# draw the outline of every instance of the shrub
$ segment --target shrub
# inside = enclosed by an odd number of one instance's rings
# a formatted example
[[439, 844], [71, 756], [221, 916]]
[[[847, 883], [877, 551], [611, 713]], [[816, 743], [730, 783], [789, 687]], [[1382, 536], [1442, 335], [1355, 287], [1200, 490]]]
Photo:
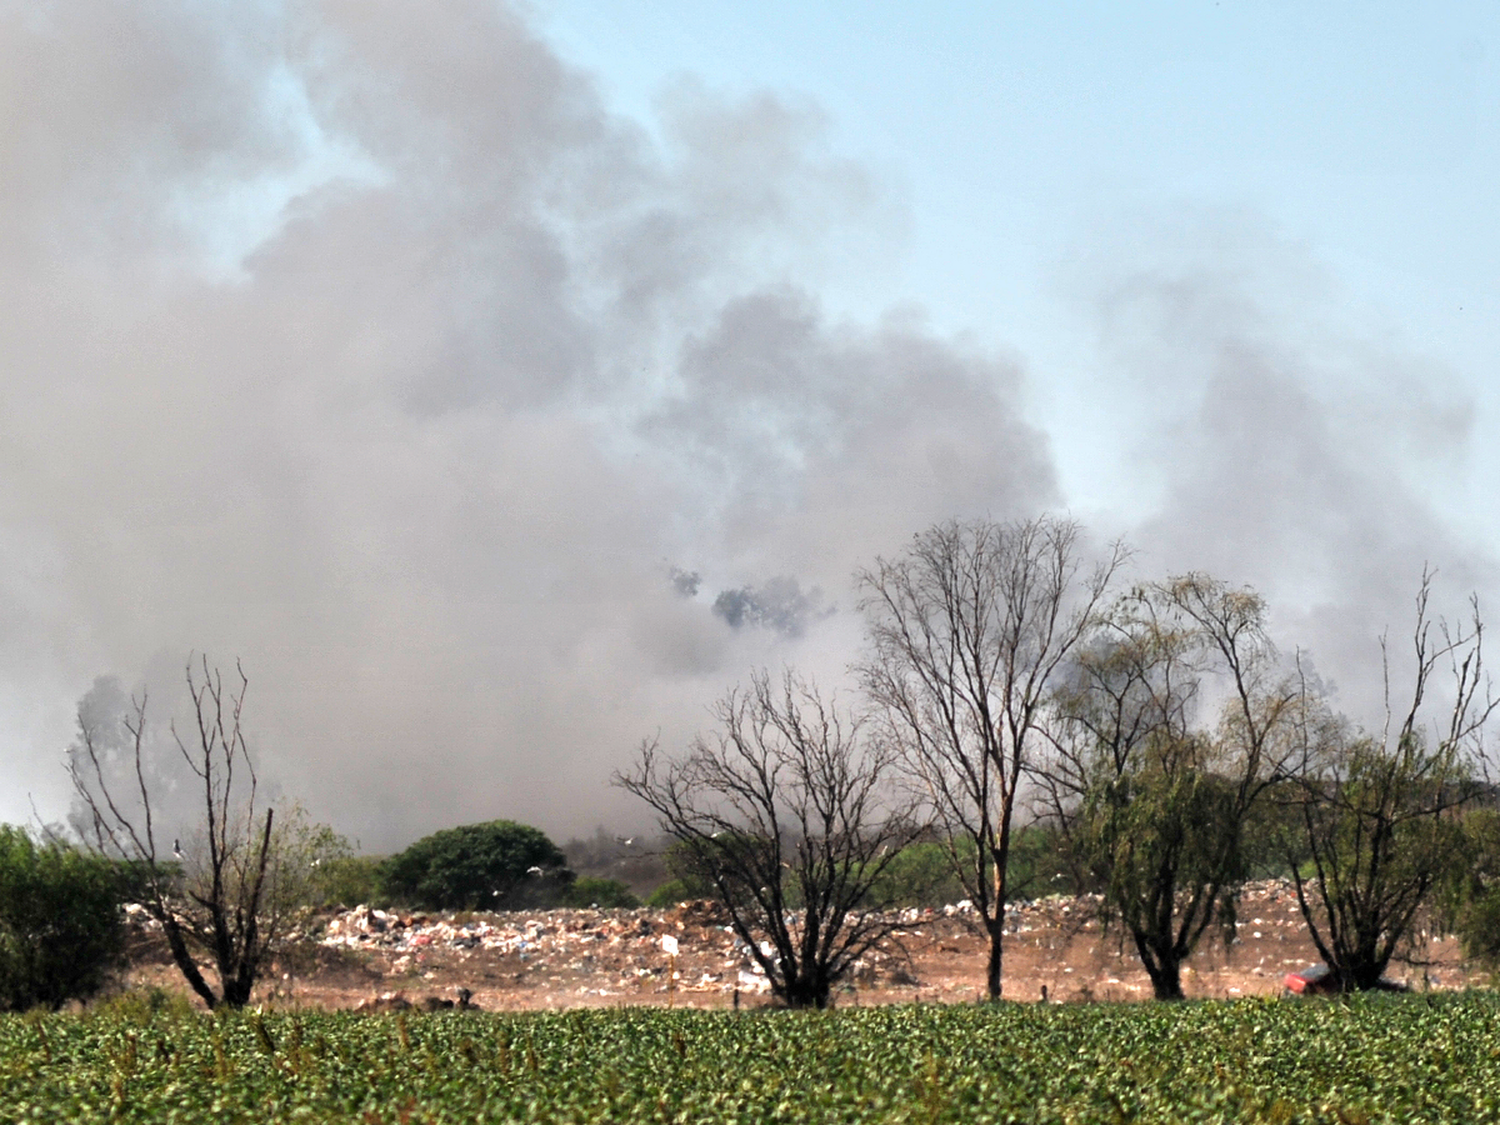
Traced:
[[318, 898], [315, 905], [350, 908], [363, 904], [378, 904], [381, 897], [379, 873], [381, 858], [350, 855], [333, 859], [322, 864], [315, 884]]
[[425, 837], [383, 863], [378, 872], [383, 893], [391, 899], [421, 909], [517, 909], [559, 901], [573, 882], [573, 873], [565, 867], [565, 857], [546, 835], [535, 828], [504, 820], [446, 829]]
[[1471, 811], [1463, 820], [1464, 851], [1460, 873], [1446, 892], [1440, 909], [1444, 919], [1459, 936], [1466, 954], [1479, 960], [1491, 969], [1500, 969], [1500, 809], [1482, 808]]
[[21, 1010], [37, 1006], [58, 1007], [70, 999], [90, 997], [103, 985], [120, 956], [123, 937], [120, 898], [123, 881], [116, 865], [56, 840], [37, 841], [23, 828], [0, 824], [0, 1009]]
[[641, 904], [627, 884], [618, 880], [595, 877], [584, 877], [576, 880], [564, 893], [560, 904], [577, 908], [593, 907], [606, 908], [634, 908]]
[[658, 908], [668, 908], [685, 901], [714, 898], [717, 893], [713, 883], [707, 874], [698, 870], [695, 858], [692, 852], [680, 842], [673, 842], [662, 855], [662, 863], [668, 879], [653, 890], [646, 899], [647, 905]]
[[880, 907], [937, 906], [960, 901], [968, 896], [955, 872], [947, 846], [938, 842], [926, 841], [909, 845], [895, 855], [871, 888], [868, 898], [869, 905]]
[[[943, 906], [964, 900], [969, 896], [956, 872], [948, 844], [927, 839], [904, 847], [890, 862], [872, 886], [867, 901], [875, 907]], [[1030, 825], [1015, 830], [1008, 855], [1007, 898], [1013, 901], [1057, 893], [1077, 894], [1077, 888], [1063, 865], [1057, 833], [1040, 826]], [[956, 842], [959, 860], [972, 865], [975, 845], [969, 840]]]
[[664, 909], [673, 907], [683, 902], [712, 896], [712, 892], [704, 894], [699, 886], [685, 879], [673, 878], [655, 888], [646, 898], [646, 905], [655, 908]]

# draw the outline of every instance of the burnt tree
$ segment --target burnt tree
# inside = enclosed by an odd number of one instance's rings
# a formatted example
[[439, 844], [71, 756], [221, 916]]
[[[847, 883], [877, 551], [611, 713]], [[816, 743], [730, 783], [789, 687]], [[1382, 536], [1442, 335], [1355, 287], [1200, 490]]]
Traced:
[[[126, 732], [124, 774], [132, 780], [123, 784], [106, 761], [94, 725], [80, 712], [78, 741], [69, 757], [68, 770], [84, 814], [82, 826], [93, 849], [136, 870], [143, 896], [142, 906], [163, 928], [174, 962], [186, 981], [210, 1009], [247, 1005], [267, 956], [279, 938], [282, 920], [270, 883], [273, 847], [273, 811], [258, 808], [256, 775], [240, 724], [248, 680], [237, 664], [238, 686], [226, 689], [220, 671], [203, 659], [197, 667], [190, 661], [185, 674], [192, 703], [193, 730], [185, 737], [172, 722], [172, 742], [201, 790], [202, 820], [184, 850], [178, 838], [164, 851], [164, 832], [153, 809], [152, 771], [147, 764], [147, 701], [144, 694], [131, 701], [131, 713], [123, 720]], [[217, 988], [204, 976], [198, 958], [212, 962]]]
[[791, 1007], [826, 1008], [833, 987], [895, 924], [889, 916], [865, 907], [871, 888], [898, 852], [917, 835], [908, 810], [892, 800], [890, 754], [861, 738], [860, 725], [790, 672], [776, 685], [764, 673], [754, 676], [748, 690], [731, 690], [714, 708], [718, 729], [696, 738], [684, 756], [666, 759], [655, 742], [643, 743], [632, 771], [616, 775], [615, 783], [642, 799], [657, 813], [663, 832], [673, 838], [696, 878], [707, 884], [728, 912], [733, 927], [771, 983], [773, 995]]
[[1001, 997], [1006, 876], [1018, 796], [1041, 737], [1039, 729], [1059, 669], [1092, 628], [1095, 612], [1127, 554], [1119, 543], [1111, 547], [1102, 560], [1088, 564], [1081, 548], [1078, 524], [1045, 516], [1015, 523], [945, 523], [918, 535], [903, 553], [858, 575], [872, 652], [861, 669], [864, 686], [878, 713], [884, 740], [894, 747], [903, 770], [930, 810], [954, 871], [974, 906], [988, 938], [987, 988], [990, 999]]
[[1412, 643], [1411, 695], [1402, 711], [1393, 710], [1388, 657], [1382, 640], [1388, 714], [1380, 736], [1349, 732], [1342, 726], [1325, 731], [1308, 752], [1308, 766], [1299, 777], [1295, 804], [1303, 829], [1287, 855], [1301, 910], [1319, 952], [1344, 990], [1377, 989], [1388, 966], [1410, 943], [1424, 907], [1464, 855], [1463, 828], [1457, 813], [1477, 796], [1476, 769], [1483, 761], [1485, 729], [1499, 702], [1492, 697], [1483, 664], [1483, 624], [1475, 600], [1467, 622], [1457, 626], [1433, 620], [1428, 607], [1432, 576], [1425, 573], [1417, 597]]

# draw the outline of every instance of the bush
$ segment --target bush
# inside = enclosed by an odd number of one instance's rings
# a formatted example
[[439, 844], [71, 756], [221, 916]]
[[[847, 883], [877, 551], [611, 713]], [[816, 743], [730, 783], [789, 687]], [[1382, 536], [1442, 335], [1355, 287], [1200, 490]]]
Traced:
[[382, 862], [380, 858], [351, 855], [335, 858], [320, 865], [315, 883], [318, 898], [314, 905], [350, 908], [363, 904], [379, 905], [381, 899], [380, 868]]
[[120, 897], [123, 881], [118, 866], [54, 839], [39, 843], [23, 828], [0, 824], [0, 1009], [22, 1010], [38, 1006], [56, 1008], [70, 999], [91, 997], [103, 984], [120, 957], [123, 937]]
[[1460, 938], [1466, 955], [1477, 959], [1493, 970], [1500, 969], [1500, 811], [1493, 808], [1471, 810], [1463, 819], [1464, 852], [1459, 875], [1447, 889], [1439, 912]]
[[[948, 845], [938, 841], [928, 840], [908, 845], [893, 858], [872, 886], [867, 901], [874, 907], [936, 907], [958, 902], [970, 897], [954, 868]], [[1017, 829], [1012, 837], [1007, 875], [1007, 898], [1014, 901], [1058, 893], [1073, 894], [1078, 891], [1062, 860], [1060, 842], [1055, 831], [1031, 824]], [[957, 843], [958, 853], [967, 865], [973, 863], [974, 845], [971, 840]]]
[[655, 888], [648, 896], [645, 901], [647, 905], [653, 908], [664, 909], [674, 907], [683, 902], [698, 899], [714, 897], [712, 891], [704, 893], [702, 887], [691, 881], [679, 878], [673, 878]]
[[560, 905], [578, 908], [596, 907], [603, 908], [633, 908], [639, 906], [640, 902], [625, 883], [618, 880], [594, 877], [583, 877], [573, 882], [562, 897]]
[[420, 909], [448, 910], [515, 909], [559, 902], [573, 882], [573, 873], [565, 867], [565, 857], [546, 835], [535, 828], [503, 820], [442, 830], [420, 840], [379, 866], [380, 890], [392, 900]]

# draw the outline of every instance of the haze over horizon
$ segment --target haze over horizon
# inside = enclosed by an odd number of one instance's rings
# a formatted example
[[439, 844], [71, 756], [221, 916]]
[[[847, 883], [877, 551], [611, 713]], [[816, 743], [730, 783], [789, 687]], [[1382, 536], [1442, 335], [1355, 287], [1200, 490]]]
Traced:
[[1, 735], [0, 821], [62, 820], [70, 802], [61, 764], [78, 703], [103, 676], [151, 694], [165, 723], [190, 651], [248, 673], [247, 730], [274, 786], [376, 852], [452, 824], [508, 816], [562, 837], [649, 819], [607, 780], [646, 735], [678, 744], [705, 723], [710, 702], [755, 667], [794, 664], [835, 686], [860, 647], [850, 574], [938, 519], [1065, 512], [1085, 522], [1095, 542], [1128, 537], [1141, 577], [1198, 568], [1265, 593], [1279, 643], [1302, 650], [1356, 718], [1378, 710], [1380, 633], [1403, 637], [1424, 565], [1439, 570], [1436, 609], [1453, 617], [1497, 590], [1493, 539], [1499, 234], [1486, 206], [1500, 167], [1494, 11], [1456, 6], [1382, 31], [1340, 20], [1155, 5], [1137, 27], [1090, 7], [1069, 28], [1012, 14], [992, 27], [965, 4], [918, 28], [881, 3], [857, 29], [851, 5], [804, 25], [774, 4], [762, 15], [670, 5], [631, 27], [613, 4], [310, 0], [0, 3], [0, 341], [8, 368], [0, 395]]

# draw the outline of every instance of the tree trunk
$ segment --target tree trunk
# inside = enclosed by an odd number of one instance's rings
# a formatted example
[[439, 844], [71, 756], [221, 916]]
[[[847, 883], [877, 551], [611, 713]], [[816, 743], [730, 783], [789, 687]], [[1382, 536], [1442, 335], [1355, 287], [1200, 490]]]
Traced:
[[814, 1008], [820, 1010], [827, 1009], [831, 990], [830, 982], [817, 973], [806, 976], [799, 974], [787, 980], [783, 997], [789, 1008], [800, 1009]]
[[204, 979], [188, 949], [180, 928], [164, 906], [160, 912], [153, 911], [154, 916], [162, 923], [173, 959], [179, 970], [193, 989], [203, 1000], [211, 1011], [219, 1006], [219, 999]]
[[247, 981], [244, 974], [240, 974], [224, 983], [222, 1004], [226, 1007], [236, 1009], [244, 1007], [250, 1003], [253, 981]]
[[1165, 1001], [1177, 1001], [1185, 998], [1182, 990], [1180, 973], [1181, 961], [1173, 950], [1157, 950], [1145, 935], [1136, 932], [1133, 936], [1142, 963], [1152, 983], [1154, 999]]
[[1147, 969], [1152, 981], [1154, 998], [1163, 1001], [1179, 1001], [1185, 998], [1181, 987], [1180, 966], [1174, 959], [1161, 962], [1154, 970]]
[[986, 979], [988, 1000], [995, 1001], [1001, 1000], [1002, 990], [1003, 945], [1004, 915], [1002, 906], [995, 919], [986, 925], [990, 942]]

